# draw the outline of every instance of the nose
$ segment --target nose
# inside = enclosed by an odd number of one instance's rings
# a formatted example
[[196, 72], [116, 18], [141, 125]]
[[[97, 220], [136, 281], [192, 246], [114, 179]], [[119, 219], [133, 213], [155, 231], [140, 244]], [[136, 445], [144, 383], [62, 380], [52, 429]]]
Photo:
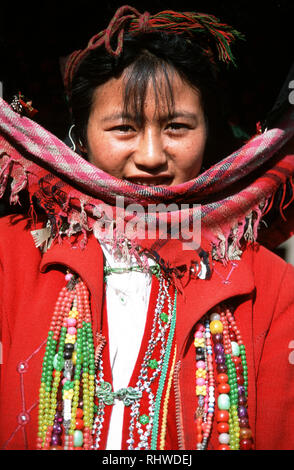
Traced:
[[138, 140], [138, 144], [134, 154], [134, 162], [138, 169], [147, 171], [152, 172], [161, 171], [166, 166], [167, 160], [167, 155], [165, 151], [164, 146], [162, 135], [158, 129], [153, 129], [149, 128], [144, 130], [140, 135]]

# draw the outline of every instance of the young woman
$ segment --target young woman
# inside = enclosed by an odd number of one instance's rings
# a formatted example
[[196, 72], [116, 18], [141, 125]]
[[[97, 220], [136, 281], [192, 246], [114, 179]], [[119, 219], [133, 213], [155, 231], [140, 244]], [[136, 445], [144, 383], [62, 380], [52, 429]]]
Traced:
[[291, 207], [291, 184], [294, 167], [293, 157], [284, 145], [293, 137], [293, 128], [286, 120], [281, 127], [256, 137], [224, 161], [231, 144], [226, 138], [216, 142], [216, 136], [226, 135], [217, 92], [217, 60], [232, 60], [230, 45], [238, 33], [212, 16], [193, 13], [162, 12], [152, 16], [129, 7], [120, 8], [105, 31], [91, 39], [86, 49], [70, 55], [65, 72], [65, 84], [73, 119], [75, 143], [84, 159], [30, 120], [16, 115], [8, 105], [1, 101], [1, 178], [3, 193], [10, 179], [10, 201], [16, 203], [20, 192], [26, 190], [31, 204], [28, 216], [12, 215], [1, 220], [0, 260], [1, 316], [3, 358], [1, 392], [1, 444], [3, 449], [164, 449], [285, 449], [293, 447], [292, 421], [294, 412], [293, 365], [291, 354], [294, 326], [294, 269], [256, 242], [261, 215], [269, 211], [281, 189], [280, 207], [284, 217]]

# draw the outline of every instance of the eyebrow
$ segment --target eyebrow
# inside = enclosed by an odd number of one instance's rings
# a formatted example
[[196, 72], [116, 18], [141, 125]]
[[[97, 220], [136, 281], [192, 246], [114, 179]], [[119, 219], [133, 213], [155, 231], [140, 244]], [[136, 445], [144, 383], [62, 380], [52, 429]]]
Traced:
[[[160, 116], [160, 120], [162, 121], [166, 121], [178, 118], [185, 118], [197, 120], [198, 118], [197, 114], [183, 111], [179, 112], [168, 113]], [[116, 120], [121, 119], [126, 121], [131, 120], [131, 121], [135, 121], [136, 119], [135, 115], [128, 114], [119, 112], [120, 113], [115, 113], [108, 115], [103, 118], [102, 117], [102, 122], [104, 122]]]
[[134, 116], [133, 116], [129, 114], [122, 113], [118, 112], [120, 113], [116, 113], [108, 115], [103, 118], [102, 117], [102, 122], [110, 121], [119, 119], [126, 120], [134, 120]]
[[196, 113], [192, 113], [184, 111], [180, 111], [182, 112], [176, 112], [170, 113], [164, 116], [165, 119], [168, 120], [178, 118], [182, 118], [182, 117], [186, 118], [193, 119], [197, 120], [198, 119], [198, 115]]

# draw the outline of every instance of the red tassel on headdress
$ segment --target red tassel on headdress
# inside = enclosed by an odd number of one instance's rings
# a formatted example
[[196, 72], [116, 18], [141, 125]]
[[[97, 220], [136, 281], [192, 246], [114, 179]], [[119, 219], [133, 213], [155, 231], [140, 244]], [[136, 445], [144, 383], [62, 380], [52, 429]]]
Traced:
[[[205, 54], [212, 55], [210, 47], [211, 43], [214, 43], [218, 52], [218, 60], [225, 62], [230, 62], [235, 63], [230, 45], [236, 38], [243, 39], [242, 35], [230, 26], [219, 21], [215, 16], [202, 13], [188, 12], [178, 12], [167, 10], [151, 15], [147, 12], [140, 14], [135, 8], [128, 6], [121, 6], [117, 11], [106, 29], [93, 36], [85, 49], [73, 52], [69, 57], [65, 68], [64, 79], [64, 83], [69, 95], [73, 77], [79, 65], [90, 51], [99, 47], [104, 44], [107, 51], [114, 56], [118, 56], [122, 53], [124, 35], [125, 31], [135, 34], [159, 31], [163, 31], [169, 34], [187, 34], [191, 36], [198, 34], [200, 40], [204, 39], [203, 50]], [[111, 41], [114, 36], [117, 36], [117, 48], [112, 50]]]

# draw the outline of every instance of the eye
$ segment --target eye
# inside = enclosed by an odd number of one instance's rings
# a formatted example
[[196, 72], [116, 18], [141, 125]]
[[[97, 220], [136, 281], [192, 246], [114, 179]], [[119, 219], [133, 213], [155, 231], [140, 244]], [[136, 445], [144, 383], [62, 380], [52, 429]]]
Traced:
[[110, 129], [110, 130], [114, 131], [118, 131], [120, 133], [128, 133], [133, 132], [135, 131], [134, 127], [133, 127], [129, 125], [123, 124], [121, 125], [115, 126]]
[[170, 122], [166, 127], [166, 129], [171, 131], [173, 132], [177, 132], [186, 130], [191, 128], [188, 124], [175, 122]]

